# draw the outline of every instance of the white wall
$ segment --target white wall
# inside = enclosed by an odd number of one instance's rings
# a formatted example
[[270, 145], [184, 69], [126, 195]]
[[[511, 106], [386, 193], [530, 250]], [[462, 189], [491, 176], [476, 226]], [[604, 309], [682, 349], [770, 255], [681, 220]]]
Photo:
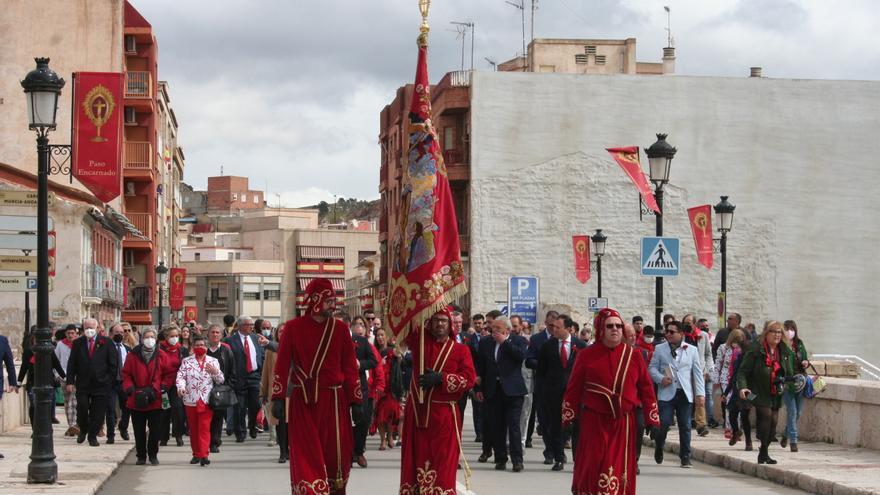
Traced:
[[880, 131], [877, 103], [880, 99], [880, 82], [684, 77], [600, 76], [477, 72], [472, 82], [471, 285], [473, 311], [494, 307], [494, 301], [506, 299], [506, 276], [532, 274], [542, 277], [542, 303], [570, 305], [585, 314], [586, 298], [595, 294], [595, 276], [585, 288], [574, 279], [570, 235], [604, 229], [609, 238], [603, 265], [603, 295], [629, 316], [638, 312], [653, 322], [654, 280], [638, 275], [638, 238], [655, 233], [653, 217], [639, 224], [636, 191], [603, 148], [630, 145], [650, 146], [656, 132], [669, 132], [669, 141], [679, 149], [673, 164], [665, 220], [665, 234], [682, 238], [682, 275], [665, 281], [666, 309], [680, 315], [689, 310], [714, 320], [716, 294], [720, 287], [720, 254], [711, 272], [697, 264], [685, 209], [692, 206], [717, 203], [722, 193], [738, 206], [728, 247], [728, 307], [760, 326], [765, 319], [796, 319], [811, 351], [854, 353], [880, 363], [880, 347], [862, 345], [872, 340], [880, 263], [874, 258], [880, 244], [880, 221], [871, 205], [880, 188], [880, 174], [871, 147]]

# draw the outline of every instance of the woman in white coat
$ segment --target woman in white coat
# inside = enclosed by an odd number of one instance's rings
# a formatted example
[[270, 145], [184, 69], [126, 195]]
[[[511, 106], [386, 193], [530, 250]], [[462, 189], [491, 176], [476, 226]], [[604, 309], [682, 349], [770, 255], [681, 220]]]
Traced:
[[204, 467], [210, 464], [209, 458], [210, 426], [213, 412], [208, 404], [210, 393], [214, 385], [223, 383], [225, 378], [216, 359], [207, 355], [207, 344], [204, 336], [198, 335], [193, 337], [192, 348], [192, 354], [183, 359], [176, 378], [176, 387], [185, 407], [189, 428], [189, 435], [193, 456], [189, 464], [199, 464]]

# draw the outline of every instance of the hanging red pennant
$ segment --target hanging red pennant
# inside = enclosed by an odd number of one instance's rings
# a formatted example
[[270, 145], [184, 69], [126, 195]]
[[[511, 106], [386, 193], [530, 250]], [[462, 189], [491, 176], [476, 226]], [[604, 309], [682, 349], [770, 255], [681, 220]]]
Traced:
[[574, 260], [575, 274], [578, 281], [585, 285], [590, 278], [590, 238], [586, 235], [575, 235], [571, 237], [574, 255]]
[[641, 195], [646, 206], [656, 213], [660, 215], [660, 210], [646, 178], [641, 168], [639, 158], [639, 150], [637, 146], [629, 146], [631, 147], [611, 148], [606, 149], [611, 155], [614, 160], [621, 166]]
[[697, 254], [698, 261], [707, 268], [711, 269], [713, 265], [713, 239], [711, 219], [711, 208], [709, 204], [688, 209], [688, 214]]
[[176, 311], [183, 308], [185, 295], [186, 273], [186, 269], [182, 268], [172, 268], [170, 271], [170, 281], [169, 304], [170, 309]]
[[74, 114], [72, 134], [72, 174], [101, 201], [108, 202], [119, 196], [121, 192], [121, 174], [123, 114], [123, 73], [78, 72], [74, 74]]

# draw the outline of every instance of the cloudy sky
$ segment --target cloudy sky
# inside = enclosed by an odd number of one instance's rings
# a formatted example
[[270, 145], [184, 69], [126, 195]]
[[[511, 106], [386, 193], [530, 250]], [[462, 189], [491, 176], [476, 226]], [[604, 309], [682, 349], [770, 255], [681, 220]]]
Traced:
[[[169, 82], [171, 99], [180, 125], [180, 142], [186, 153], [186, 182], [203, 189], [209, 176], [223, 174], [249, 176], [252, 188], [267, 190], [270, 202], [292, 207], [333, 200], [333, 196], [373, 199], [378, 197], [378, 112], [392, 99], [397, 88], [413, 79], [416, 51], [415, 42], [420, 18], [415, 0], [129, 0], [152, 23], [159, 45], [159, 78]], [[874, 0], [537, 0], [535, 37], [572, 38], [637, 38], [639, 61], [659, 61], [666, 42], [666, 4], [671, 8], [678, 74], [746, 77], [749, 66], [762, 66], [766, 77], [880, 80], [880, 46], [875, 39], [880, 10]], [[461, 42], [449, 21], [472, 21], [475, 25], [474, 69], [491, 70], [485, 58], [503, 62], [522, 52], [521, 11], [502, 0], [434, 0], [429, 19], [432, 27], [429, 66], [432, 83], [461, 65]], [[531, 0], [510, 0], [526, 3], [527, 36]], [[470, 40], [468, 36], [465, 65], [470, 67]]]

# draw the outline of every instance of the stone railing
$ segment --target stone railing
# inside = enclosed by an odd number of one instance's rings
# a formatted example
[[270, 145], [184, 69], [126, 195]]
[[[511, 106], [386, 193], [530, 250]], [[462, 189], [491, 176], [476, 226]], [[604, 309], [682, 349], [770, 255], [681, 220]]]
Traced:
[[[798, 426], [798, 436], [805, 440], [818, 441], [880, 450], [880, 382], [854, 379], [826, 377], [827, 387], [818, 397], [804, 400], [804, 411]], [[785, 411], [784, 406], [779, 413], [779, 426], [781, 432], [785, 426]]]

